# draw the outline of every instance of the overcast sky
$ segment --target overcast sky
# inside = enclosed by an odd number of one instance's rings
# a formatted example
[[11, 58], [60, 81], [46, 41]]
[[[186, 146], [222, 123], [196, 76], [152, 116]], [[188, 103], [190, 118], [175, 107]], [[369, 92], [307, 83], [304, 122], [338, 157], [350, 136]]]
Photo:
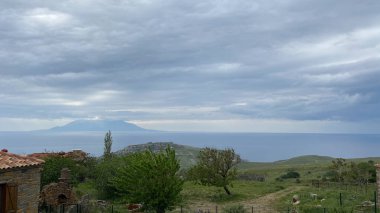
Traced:
[[380, 0], [348, 0], [342, 1], [320, 0], [233, 0], [194, 0], [190, 1], [168, 0], [75, 0], [68, 1], [23, 0], [1, 0], [0, 9], [0, 131], [40, 129], [64, 124], [76, 119], [123, 119], [147, 128], [167, 130], [205, 131], [298, 132], [331, 132], [380, 133]]

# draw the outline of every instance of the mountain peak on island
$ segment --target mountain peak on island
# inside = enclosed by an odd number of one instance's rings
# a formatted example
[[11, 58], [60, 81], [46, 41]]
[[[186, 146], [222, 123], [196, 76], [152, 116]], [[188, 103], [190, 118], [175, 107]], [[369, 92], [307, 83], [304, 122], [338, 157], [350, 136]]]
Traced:
[[65, 132], [88, 131], [109, 131], [107, 130], [116, 131], [140, 132], [151, 131], [155, 131], [142, 128], [134, 124], [126, 122], [122, 120], [77, 120], [69, 123], [63, 126], [60, 126], [54, 127], [48, 130], [49, 131], [60, 132], [60, 131]]

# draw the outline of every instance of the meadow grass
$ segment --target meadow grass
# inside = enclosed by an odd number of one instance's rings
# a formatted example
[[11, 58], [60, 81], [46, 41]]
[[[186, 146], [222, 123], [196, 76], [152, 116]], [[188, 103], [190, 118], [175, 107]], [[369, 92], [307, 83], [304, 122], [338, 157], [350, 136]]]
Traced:
[[187, 203], [194, 205], [198, 203], [202, 203], [225, 204], [230, 204], [236, 202], [247, 200], [251, 200], [262, 196], [271, 193], [284, 189], [288, 184], [282, 183], [273, 182], [269, 185], [267, 182], [247, 181], [234, 181], [230, 189], [232, 193], [231, 195], [227, 195], [221, 187], [208, 186], [204, 186], [196, 184], [192, 182], [186, 182], [182, 194], [184, 199], [188, 201]]
[[303, 212], [309, 212], [318, 211], [315, 209], [322, 209], [326, 208], [326, 210], [334, 211], [351, 212], [351, 210], [367, 212], [373, 212], [374, 199], [375, 195], [374, 192], [376, 188], [374, 184], [368, 185], [367, 187], [363, 186], [344, 185], [336, 184], [331, 184], [326, 187], [316, 188], [318, 187], [307, 186], [300, 191], [294, 194], [290, 194], [278, 200], [276, 204], [277, 209], [285, 209], [292, 206], [291, 204], [292, 196], [297, 195], [300, 199], [300, 203], [297, 207]]

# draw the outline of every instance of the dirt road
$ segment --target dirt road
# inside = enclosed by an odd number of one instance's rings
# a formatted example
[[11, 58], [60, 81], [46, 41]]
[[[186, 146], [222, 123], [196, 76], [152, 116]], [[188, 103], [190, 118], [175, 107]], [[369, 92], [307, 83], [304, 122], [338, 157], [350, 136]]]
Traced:
[[[280, 199], [285, 196], [288, 196], [293, 197], [291, 196], [295, 194], [304, 187], [300, 186], [296, 186], [298, 187], [291, 187], [272, 193], [266, 195], [252, 200], [243, 201], [238, 203], [244, 206], [249, 206], [253, 207], [253, 212], [256, 213], [279, 213], [275, 208], [274, 204]], [[290, 204], [291, 200], [289, 200]]]
[[[246, 200], [234, 203], [234, 205], [242, 205], [246, 208], [250, 208], [246, 211], [250, 213], [252, 212], [252, 206], [253, 208], [253, 213], [283, 213], [281, 212], [276, 211], [274, 203], [275, 204], [280, 199], [285, 196], [289, 196], [290, 198], [304, 187], [300, 186], [296, 186], [298, 187], [291, 187], [272, 193], [263, 196], [255, 199], [250, 200]], [[191, 212], [216, 213], [216, 209], [218, 212], [222, 212], [223, 206], [220, 206], [216, 207], [216, 205], [212, 203], [205, 201], [193, 205], [198, 207], [198, 209], [192, 209]], [[289, 200], [290, 204], [291, 200]]]

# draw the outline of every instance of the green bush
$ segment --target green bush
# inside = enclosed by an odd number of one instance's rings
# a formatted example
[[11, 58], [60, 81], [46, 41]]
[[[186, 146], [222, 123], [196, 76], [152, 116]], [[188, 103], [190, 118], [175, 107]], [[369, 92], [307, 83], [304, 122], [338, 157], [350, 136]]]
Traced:
[[296, 178], [300, 178], [300, 174], [298, 172], [294, 171], [290, 171], [288, 172], [284, 175], [280, 176], [281, 179], [285, 179]]

